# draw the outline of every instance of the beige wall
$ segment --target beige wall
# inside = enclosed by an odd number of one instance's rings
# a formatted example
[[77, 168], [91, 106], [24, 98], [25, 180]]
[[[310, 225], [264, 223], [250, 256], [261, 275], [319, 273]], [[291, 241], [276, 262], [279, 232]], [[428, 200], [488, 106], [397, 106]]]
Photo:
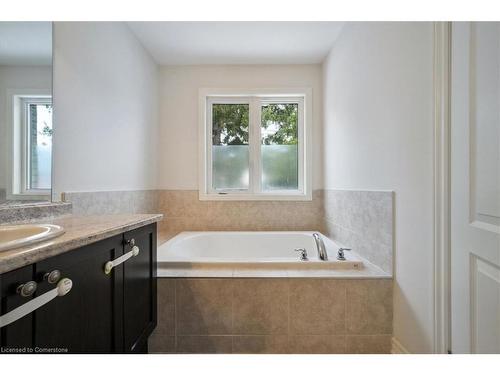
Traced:
[[322, 137], [321, 121], [322, 113], [322, 74], [320, 65], [252, 65], [248, 66], [240, 65], [208, 65], [204, 66], [163, 66], [160, 70], [160, 117], [159, 188], [173, 190], [198, 190], [198, 92], [199, 88], [240, 88], [244, 89], [263, 88], [310, 87], [313, 91], [313, 189], [320, 189], [322, 182], [321, 159]]
[[395, 190], [395, 248], [394, 335], [411, 353], [433, 352], [433, 136], [433, 25], [428, 22], [417, 23], [403, 22], [399, 23], [346, 23], [335, 45], [323, 66], [324, 78], [324, 176], [326, 189], [379, 190]]

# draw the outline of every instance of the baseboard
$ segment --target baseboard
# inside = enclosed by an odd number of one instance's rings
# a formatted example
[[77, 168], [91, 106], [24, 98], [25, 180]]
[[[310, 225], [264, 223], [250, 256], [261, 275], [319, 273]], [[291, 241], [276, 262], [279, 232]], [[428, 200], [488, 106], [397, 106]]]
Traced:
[[391, 354], [410, 354], [410, 353], [396, 338], [392, 337], [391, 342]]

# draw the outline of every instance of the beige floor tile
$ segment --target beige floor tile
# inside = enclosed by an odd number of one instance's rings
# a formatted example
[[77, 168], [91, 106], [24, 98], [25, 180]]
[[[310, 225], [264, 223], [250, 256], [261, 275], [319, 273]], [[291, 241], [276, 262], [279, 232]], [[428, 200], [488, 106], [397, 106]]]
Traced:
[[148, 344], [148, 353], [155, 353], [159, 354], [164, 353], [175, 353], [175, 336], [159, 334], [155, 332], [149, 337]]
[[346, 336], [347, 346], [347, 352], [351, 354], [390, 354], [391, 350], [391, 335], [359, 335], [355, 336]]
[[257, 335], [255, 336], [233, 336], [233, 353], [248, 354], [284, 354], [288, 352], [288, 335]]
[[341, 354], [346, 352], [346, 347], [345, 336], [341, 335], [291, 335], [289, 338], [289, 352], [292, 354]]
[[227, 354], [232, 352], [232, 336], [177, 336], [176, 349], [177, 353], [199, 353], [197, 354], [214, 353]]

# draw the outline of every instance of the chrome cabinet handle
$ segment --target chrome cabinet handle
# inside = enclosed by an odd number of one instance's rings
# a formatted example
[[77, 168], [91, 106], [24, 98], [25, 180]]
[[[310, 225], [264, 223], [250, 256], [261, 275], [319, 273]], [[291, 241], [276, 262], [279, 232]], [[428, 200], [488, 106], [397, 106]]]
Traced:
[[18, 286], [16, 290], [16, 293], [23, 297], [29, 297], [33, 295], [37, 288], [37, 283], [34, 281], [30, 281], [25, 283]]
[[140, 251], [139, 247], [134, 245], [132, 248], [132, 250], [117, 258], [115, 260], [106, 262], [104, 266], [104, 273], [108, 275], [109, 274], [110, 274], [113, 268], [128, 260], [129, 259], [138, 255]]
[[57, 297], [61, 297], [67, 294], [71, 290], [73, 285], [72, 280], [67, 278], [63, 278], [58, 282], [56, 287], [7, 313], [1, 316], [0, 317], [0, 328], [1, 328], [14, 322], [29, 314]]

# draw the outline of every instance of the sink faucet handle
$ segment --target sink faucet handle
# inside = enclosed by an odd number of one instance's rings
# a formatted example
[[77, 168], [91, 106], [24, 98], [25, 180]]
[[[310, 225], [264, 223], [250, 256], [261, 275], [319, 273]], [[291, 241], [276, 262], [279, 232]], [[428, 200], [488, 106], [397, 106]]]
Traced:
[[338, 251], [337, 258], [338, 260], [342, 260], [342, 261], [346, 260], [345, 256], [344, 251], [351, 251], [351, 249], [349, 248], [344, 248], [340, 247]]
[[300, 253], [300, 260], [303, 261], [307, 261], [308, 259], [307, 254], [307, 250], [304, 248], [297, 248], [293, 250]]

